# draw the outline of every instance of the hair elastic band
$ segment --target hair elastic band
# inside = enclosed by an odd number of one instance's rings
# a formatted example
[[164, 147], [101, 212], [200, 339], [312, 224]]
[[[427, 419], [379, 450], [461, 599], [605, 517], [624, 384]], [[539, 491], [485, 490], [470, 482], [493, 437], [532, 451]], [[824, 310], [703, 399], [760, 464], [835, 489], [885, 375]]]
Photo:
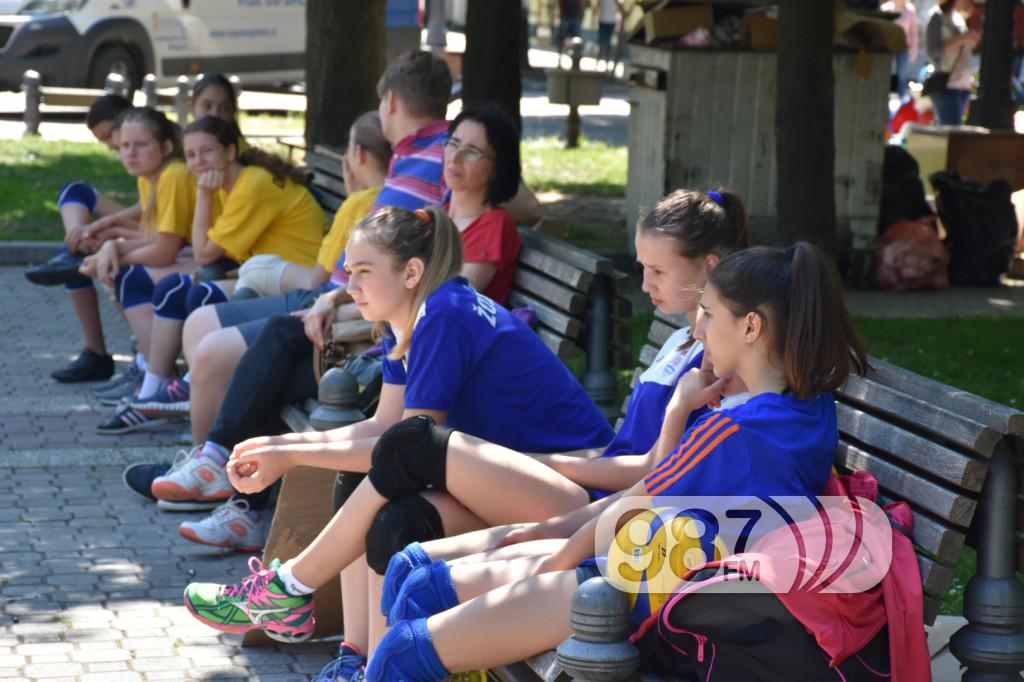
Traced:
[[722, 196], [719, 192], [715, 191], [708, 192], [708, 197], [711, 199], [717, 204], [721, 206], [723, 202], [722, 200]]
[[433, 216], [429, 212], [422, 208], [418, 208], [413, 212], [424, 221], [430, 225], [433, 221]]

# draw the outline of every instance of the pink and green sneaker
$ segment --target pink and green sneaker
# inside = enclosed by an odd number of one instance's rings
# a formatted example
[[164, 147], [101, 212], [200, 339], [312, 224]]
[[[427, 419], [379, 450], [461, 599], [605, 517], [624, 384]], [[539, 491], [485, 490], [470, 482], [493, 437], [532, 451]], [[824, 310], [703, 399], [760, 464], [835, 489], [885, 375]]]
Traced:
[[313, 615], [313, 595], [294, 596], [287, 593], [276, 572], [281, 563], [275, 558], [267, 569], [256, 556], [249, 559], [250, 575], [237, 584], [192, 583], [187, 586], [184, 593], [185, 604], [193, 616], [205, 624], [220, 631], [241, 634], [253, 629], [263, 629], [271, 639], [287, 643], [304, 641], [313, 634], [315, 623]]

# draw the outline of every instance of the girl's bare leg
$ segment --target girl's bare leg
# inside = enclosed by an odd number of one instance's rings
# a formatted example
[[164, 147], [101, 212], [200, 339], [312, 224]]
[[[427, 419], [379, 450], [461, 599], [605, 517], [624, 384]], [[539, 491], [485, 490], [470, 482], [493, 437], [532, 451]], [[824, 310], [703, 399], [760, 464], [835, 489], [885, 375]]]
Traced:
[[570, 570], [535, 576], [498, 588], [447, 611], [429, 618], [427, 624], [438, 655], [445, 667], [453, 673], [486, 669], [514, 662], [555, 647], [570, 635], [569, 614], [570, 603], [578, 584], [575, 572]]
[[193, 363], [193, 357], [201, 342], [206, 336], [222, 328], [219, 317], [214, 306], [204, 306], [192, 312], [185, 321], [182, 335], [183, 351], [190, 367]]
[[369, 642], [366, 654], [368, 659], [376, 649], [380, 641], [387, 632], [386, 619], [381, 613], [380, 607], [382, 594], [383, 577], [367, 567], [368, 580], [367, 603], [367, 614], [369, 626]]
[[[446, 467], [446, 485], [451, 495], [491, 526], [517, 522], [547, 519], [587, 505], [590, 497], [585, 489], [543, 464], [529, 457], [505, 448], [456, 431], [449, 440]], [[500, 480], [500, 489], [496, 484]]]
[[365, 654], [369, 649], [369, 629], [365, 596], [368, 591], [368, 573], [372, 572], [365, 563], [365, 555], [355, 561], [341, 572], [342, 607], [344, 635], [345, 641], [354, 645]]
[[[212, 332], [205, 337], [191, 355], [187, 355], [191, 374], [190, 393], [190, 411], [193, 442], [199, 444], [206, 440], [223, 401], [235, 369], [246, 351], [245, 339], [236, 327], [230, 327]], [[212, 305], [195, 310], [185, 324], [186, 336], [192, 319], [199, 313], [208, 310], [212, 312]]]

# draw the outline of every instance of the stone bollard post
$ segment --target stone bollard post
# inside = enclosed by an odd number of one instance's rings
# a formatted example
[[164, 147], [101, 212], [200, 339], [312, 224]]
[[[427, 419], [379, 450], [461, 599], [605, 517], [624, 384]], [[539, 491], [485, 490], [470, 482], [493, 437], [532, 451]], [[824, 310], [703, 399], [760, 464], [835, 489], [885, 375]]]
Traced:
[[574, 633], [557, 648], [556, 657], [561, 668], [575, 680], [582, 682], [615, 682], [632, 679], [639, 666], [639, 652], [633, 644], [628, 641], [630, 604], [628, 596], [614, 587], [602, 577], [594, 577], [579, 586], [573, 597], [570, 609], [570, 623]]
[[41, 119], [40, 107], [41, 103], [41, 76], [36, 70], [26, 70], [23, 75], [21, 89], [25, 97], [25, 108], [23, 119], [25, 126], [24, 136], [38, 136]]
[[366, 419], [365, 415], [357, 408], [359, 393], [358, 381], [352, 373], [342, 368], [334, 367], [327, 371], [320, 380], [318, 395], [319, 406], [310, 416], [310, 423], [318, 432], [341, 427]]
[[190, 82], [187, 76], [181, 75], [177, 80], [177, 91], [175, 94], [175, 109], [177, 116], [177, 123], [183, 129], [188, 123], [190, 98]]
[[156, 78], [154, 74], [148, 74], [144, 77], [142, 89], [144, 97], [144, 106], [155, 109], [159, 106], [159, 96], [157, 90]]

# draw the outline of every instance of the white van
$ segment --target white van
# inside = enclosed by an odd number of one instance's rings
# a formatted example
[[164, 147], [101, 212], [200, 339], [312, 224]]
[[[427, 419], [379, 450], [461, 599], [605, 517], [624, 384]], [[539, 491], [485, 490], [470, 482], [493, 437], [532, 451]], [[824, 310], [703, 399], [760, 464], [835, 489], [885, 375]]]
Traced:
[[[169, 85], [182, 75], [217, 72], [238, 75], [244, 87], [302, 81], [305, 67], [305, 0], [30, 0], [15, 14], [0, 16], [0, 89], [18, 89], [25, 70], [34, 69], [41, 74], [43, 84], [102, 87], [109, 72], [119, 73], [137, 87], [146, 73], [156, 74], [159, 85]], [[398, 22], [418, 21], [418, 0], [388, 0], [389, 29], [398, 28]]]

